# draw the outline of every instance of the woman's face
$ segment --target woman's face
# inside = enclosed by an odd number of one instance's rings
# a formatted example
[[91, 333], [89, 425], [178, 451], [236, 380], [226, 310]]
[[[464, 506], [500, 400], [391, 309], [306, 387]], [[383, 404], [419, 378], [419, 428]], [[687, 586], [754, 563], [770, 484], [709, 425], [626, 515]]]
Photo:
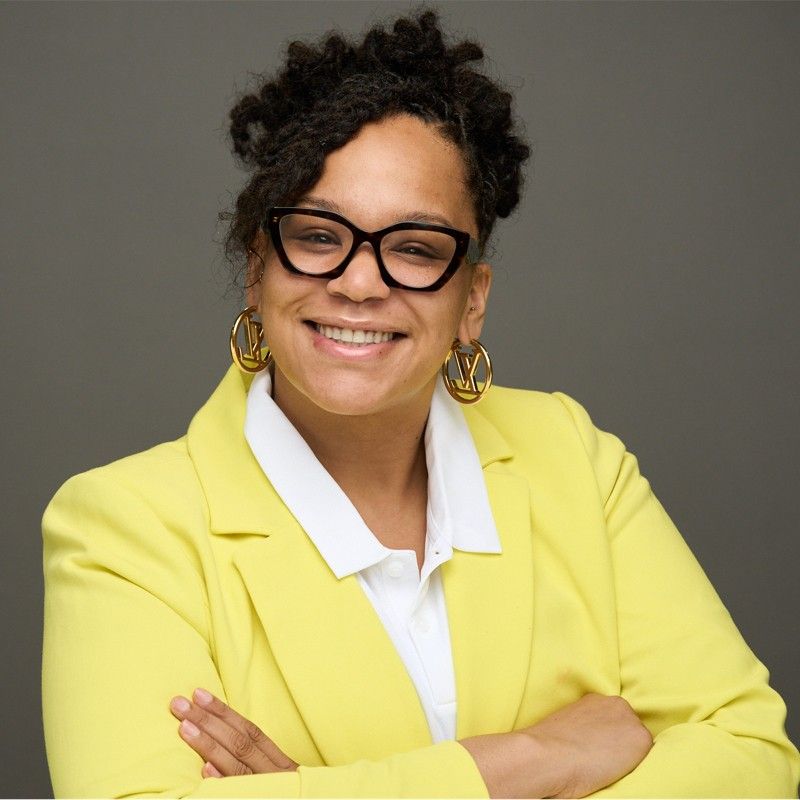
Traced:
[[[361, 245], [342, 275], [330, 280], [291, 274], [281, 264], [263, 231], [255, 243], [266, 264], [260, 280], [248, 290], [248, 304], [258, 306], [267, 342], [275, 359], [275, 397], [309, 401], [327, 412], [345, 415], [369, 415], [405, 406], [426, 408], [441, 366], [455, 337], [466, 343], [480, 335], [490, 283], [489, 264], [462, 265], [446, 285], [435, 292], [413, 292], [384, 285], [371, 245]], [[465, 169], [460, 151], [421, 119], [404, 114], [365, 125], [353, 140], [327, 156], [322, 175], [311, 191], [293, 205], [335, 210], [363, 230], [374, 231], [422, 213], [435, 218], [427, 220], [468, 232], [477, 240], [478, 231], [471, 202], [465, 187]], [[316, 325], [356, 330], [393, 332], [392, 339], [359, 346], [327, 338]], [[261, 263], [251, 256], [250, 268], [257, 276]]]

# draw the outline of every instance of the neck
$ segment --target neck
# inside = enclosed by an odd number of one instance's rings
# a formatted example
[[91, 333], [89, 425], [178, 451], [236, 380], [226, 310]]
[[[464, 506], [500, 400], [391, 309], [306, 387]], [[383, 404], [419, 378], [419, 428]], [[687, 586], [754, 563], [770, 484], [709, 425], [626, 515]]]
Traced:
[[386, 498], [405, 495], [418, 489], [427, 494], [427, 472], [424, 443], [424, 433], [435, 382], [411, 402], [369, 415], [346, 415], [331, 413], [321, 408], [296, 389], [277, 368], [273, 383], [273, 399], [308, 444], [320, 462], [351, 499], [375, 497], [377, 493]]

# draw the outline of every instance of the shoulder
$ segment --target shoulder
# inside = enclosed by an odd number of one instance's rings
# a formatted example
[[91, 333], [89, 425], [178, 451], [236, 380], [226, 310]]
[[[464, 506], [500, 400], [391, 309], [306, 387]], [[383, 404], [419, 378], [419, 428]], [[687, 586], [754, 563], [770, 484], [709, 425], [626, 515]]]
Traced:
[[193, 417], [186, 434], [175, 440], [163, 443], [73, 476], [62, 485], [52, 499], [45, 516], [55, 508], [94, 506], [105, 505], [111, 514], [114, 508], [125, 508], [130, 504], [147, 507], [159, 514], [177, 514], [179, 518], [189, 519], [193, 510], [206, 505], [202, 474], [203, 458], [214, 465], [223, 464], [228, 468], [231, 460], [237, 469], [248, 456], [242, 433], [249, 380], [244, 380], [235, 366], [231, 366], [213, 393]]
[[186, 446], [185, 436], [72, 476], [57, 490], [44, 512], [42, 520], [45, 560], [67, 553], [81, 552], [88, 556], [106, 559], [112, 553], [132, 559], [157, 550], [168, 558], [170, 550], [184, 562], [188, 541], [207, 529], [207, 513], [204, 495]]
[[547, 432], [551, 435], [573, 437], [577, 436], [587, 444], [591, 444], [598, 433], [606, 433], [595, 426], [589, 413], [579, 401], [561, 391], [551, 392], [493, 386], [481, 403], [466, 412], [479, 414], [488, 420], [509, 440], [529, 438], [533, 434]]
[[599, 484], [609, 490], [615, 479], [626, 451], [625, 445], [616, 435], [597, 426], [581, 402], [561, 391], [550, 392], [493, 386], [481, 403], [470, 409], [464, 408], [468, 417], [478, 415], [493, 426], [505, 440], [519, 462], [530, 458], [540, 462], [544, 458], [564, 464], [590, 466]]
[[494, 385], [479, 404], [472, 407], [496, 421], [500, 421], [510, 413], [515, 413], [532, 423], [568, 421], [578, 415], [588, 414], [580, 403], [569, 395], [559, 391], [550, 392], [541, 390], [523, 389]]
[[200, 491], [199, 484], [193, 464], [188, 453], [185, 436], [176, 440], [160, 444], [148, 449], [74, 475], [65, 481], [55, 494], [48, 508], [67, 499], [71, 502], [81, 504], [104, 498], [113, 498], [117, 503], [138, 498], [142, 503], [157, 506], [162, 499], [196, 496]]

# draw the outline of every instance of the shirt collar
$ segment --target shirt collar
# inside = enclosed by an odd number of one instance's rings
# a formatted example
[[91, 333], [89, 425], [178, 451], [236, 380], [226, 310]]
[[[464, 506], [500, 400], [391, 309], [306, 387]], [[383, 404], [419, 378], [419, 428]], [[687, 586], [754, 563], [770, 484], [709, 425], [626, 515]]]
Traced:
[[[277, 493], [308, 535], [337, 578], [360, 571], [386, 558], [393, 551], [381, 544], [367, 526], [347, 496], [318, 460], [309, 446], [271, 398], [271, 375], [266, 369], [254, 377], [248, 391], [244, 427], [245, 437], [253, 454]], [[428, 524], [454, 548], [474, 552], [500, 553], [501, 549], [477, 452], [460, 407], [437, 381], [425, 433], [425, 444], [428, 473]]]

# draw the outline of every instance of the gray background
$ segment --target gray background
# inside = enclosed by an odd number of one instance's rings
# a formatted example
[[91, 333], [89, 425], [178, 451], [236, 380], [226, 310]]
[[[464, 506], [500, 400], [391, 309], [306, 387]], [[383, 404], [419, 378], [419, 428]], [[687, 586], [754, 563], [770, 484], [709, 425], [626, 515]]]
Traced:
[[[500, 384], [569, 392], [587, 407], [597, 424], [625, 440], [789, 706], [789, 734], [800, 739], [798, 683], [798, 330], [798, 85], [800, 6], [796, 3], [444, 3], [437, 4], [453, 31], [482, 39], [491, 58], [488, 70], [512, 86], [535, 153], [523, 206], [496, 232], [496, 276], [486, 336]], [[229, 205], [245, 178], [234, 166], [224, 139], [226, 113], [249, 73], [275, 67], [288, 38], [311, 37], [334, 25], [353, 32], [408, 3], [10, 3], [0, 6], [4, 197], [2, 214], [3, 452], [2, 508], [6, 522], [1, 591], [6, 613], [0, 795], [32, 796], [50, 793], [42, 743], [39, 698], [41, 616], [40, 515], [49, 497], [68, 475], [181, 435], [228, 365], [227, 335], [240, 299], [227, 291], [215, 214]]]

